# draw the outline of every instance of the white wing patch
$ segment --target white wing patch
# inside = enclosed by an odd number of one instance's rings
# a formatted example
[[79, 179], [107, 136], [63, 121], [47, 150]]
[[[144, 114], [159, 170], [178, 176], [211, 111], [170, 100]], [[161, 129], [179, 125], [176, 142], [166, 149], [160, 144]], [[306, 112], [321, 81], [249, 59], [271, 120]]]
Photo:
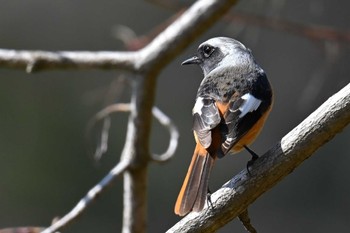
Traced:
[[244, 116], [248, 113], [254, 111], [259, 107], [262, 101], [256, 98], [252, 95], [249, 93], [247, 93], [241, 97], [244, 101], [244, 102], [240, 108], [239, 109], [241, 113], [239, 116], [239, 118], [245, 117]]
[[192, 114], [195, 115], [193, 114], [198, 113], [200, 116], [202, 113], [202, 109], [204, 105], [203, 99], [205, 98], [199, 97], [198, 97], [194, 106], [192, 110]]

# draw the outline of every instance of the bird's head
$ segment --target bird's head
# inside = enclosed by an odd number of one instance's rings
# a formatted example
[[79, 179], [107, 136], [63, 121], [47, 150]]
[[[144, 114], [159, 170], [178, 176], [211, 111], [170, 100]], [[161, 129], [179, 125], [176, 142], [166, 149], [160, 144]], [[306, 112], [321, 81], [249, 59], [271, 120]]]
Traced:
[[225, 37], [217, 37], [208, 40], [202, 43], [198, 48], [196, 55], [184, 61], [181, 65], [195, 64], [199, 65], [203, 71], [205, 76], [212, 72], [214, 70], [222, 68], [229, 67], [249, 65], [253, 62], [254, 64], [254, 59], [252, 56], [251, 51], [247, 48], [240, 42], [231, 38]]

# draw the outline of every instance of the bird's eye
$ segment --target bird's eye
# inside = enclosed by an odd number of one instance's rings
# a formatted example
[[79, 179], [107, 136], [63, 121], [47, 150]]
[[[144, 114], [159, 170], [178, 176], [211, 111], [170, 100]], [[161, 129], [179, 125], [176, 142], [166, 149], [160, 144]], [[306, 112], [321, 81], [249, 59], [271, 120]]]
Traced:
[[214, 48], [208, 45], [207, 45], [203, 47], [203, 53], [206, 58], [207, 58], [213, 53], [214, 49]]

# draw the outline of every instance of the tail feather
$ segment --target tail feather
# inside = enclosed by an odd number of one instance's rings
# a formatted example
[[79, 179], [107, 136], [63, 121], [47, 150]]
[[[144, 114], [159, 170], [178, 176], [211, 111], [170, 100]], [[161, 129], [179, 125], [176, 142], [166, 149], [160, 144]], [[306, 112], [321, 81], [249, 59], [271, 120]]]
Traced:
[[174, 210], [177, 215], [183, 216], [192, 211], [197, 211], [197, 212], [202, 210], [206, 201], [208, 189], [209, 178], [211, 170], [215, 160], [204, 148], [199, 145], [197, 145], [193, 155], [192, 160], [190, 165], [185, 179], [177, 199]]
[[200, 182], [200, 186], [199, 186], [197, 195], [196, 200], [193, 206], [193, 211], [198, 212], [202, 210], [206, 201], [207, 201], [207, 196], [209, 188], [208, 189], [209, 183], [209, 178], [212, 167], [214, 163], [214, 159], [210, 155], [208, 152], [205, 157], [205, 163], [202, 172], [202, 174]]

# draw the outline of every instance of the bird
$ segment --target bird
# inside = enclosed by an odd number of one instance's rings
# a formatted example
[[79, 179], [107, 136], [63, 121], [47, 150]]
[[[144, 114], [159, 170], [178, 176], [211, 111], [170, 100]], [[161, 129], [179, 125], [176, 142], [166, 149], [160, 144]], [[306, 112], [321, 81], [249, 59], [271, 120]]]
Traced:
[[245, 149], [251, 154], [252, 158], [247, 164], [248, 173], [249, 168], [259, 156], [248, 147], [253, 142], [260, 132], [271, 110], [273, 103], [273, 91], [265, 72], [258, 64], [252, 54], [251, 50], [237, 40], [227, 37], [216, 37], [208, 40], [199, 45], [196, 55], [184, 61], [181, 65], [188, 65], [192, 64], [199, 65], [205, 75], [198, 89], [194, 106], [192, 110], [193, 122], [193, 131], [196, 144], [190, 164], [174, 208], [175, 215], [184, 216], [191, 212], [198, 212], [202, 210], [208, 197], [209, 188], [209, 176], [216, 160], [228, 154], [235, 154]]

